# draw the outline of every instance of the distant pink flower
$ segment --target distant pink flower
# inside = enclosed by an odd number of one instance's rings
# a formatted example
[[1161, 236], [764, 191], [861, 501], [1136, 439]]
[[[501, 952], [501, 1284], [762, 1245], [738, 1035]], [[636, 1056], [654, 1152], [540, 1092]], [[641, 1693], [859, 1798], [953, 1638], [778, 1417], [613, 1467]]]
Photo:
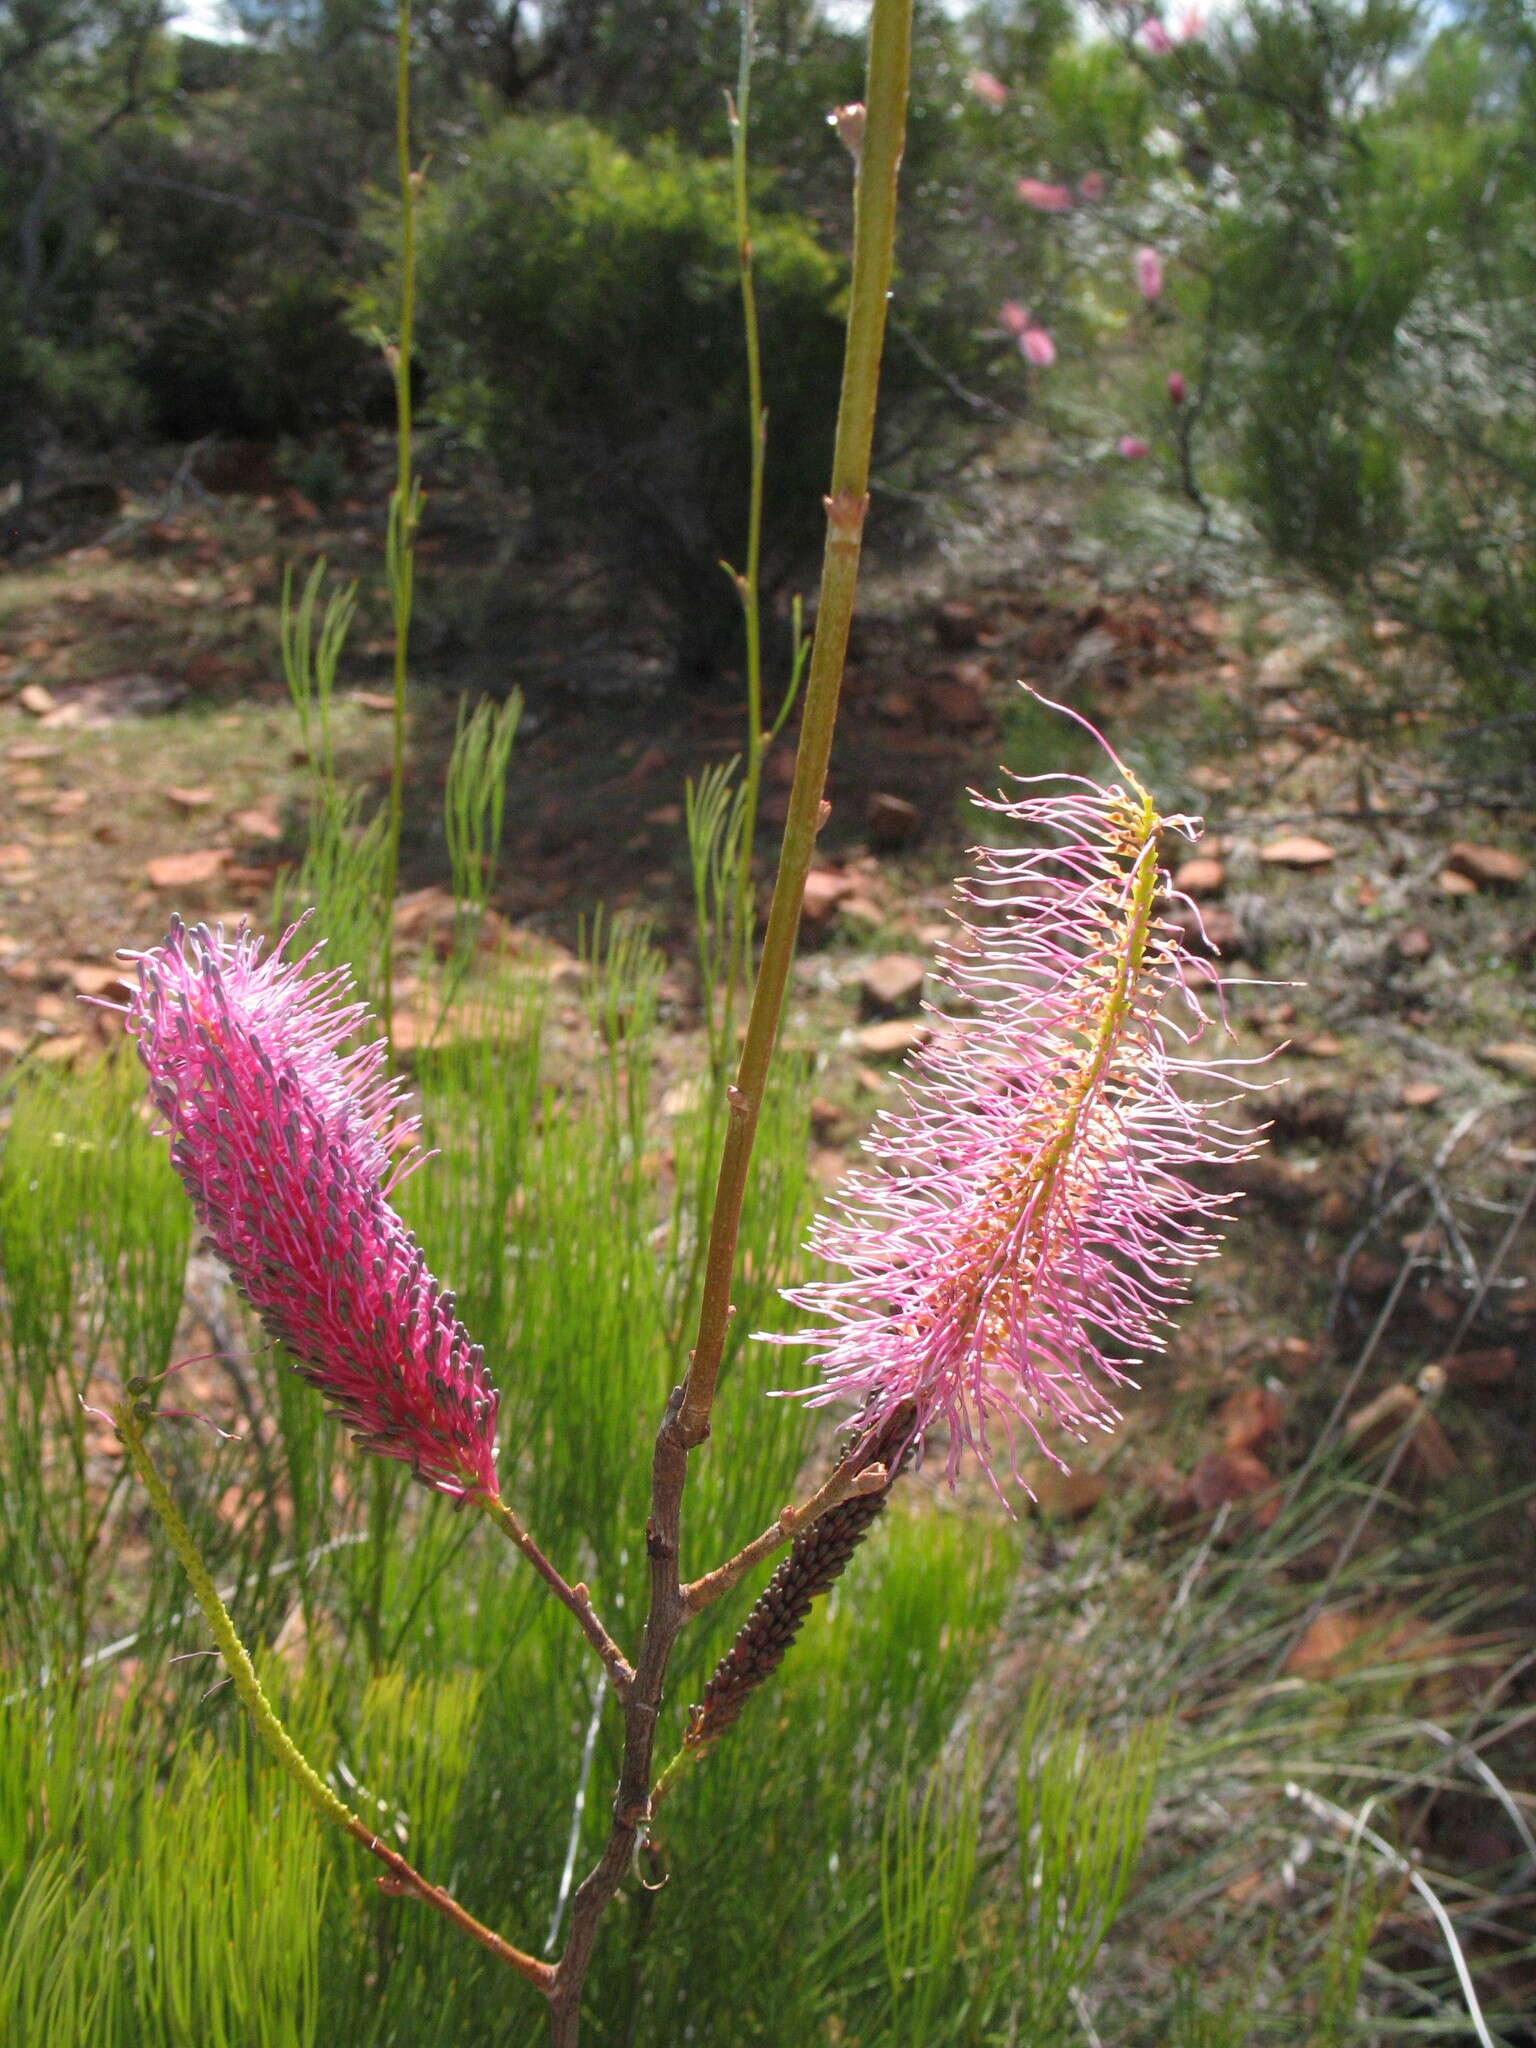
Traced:
[[1181, 930], [1164, 915], [1170, 884], [1159, 863], [1159, 842], [1170, 830], [1196, 836], [1193, 820], [1161, 817], [1137, 780], [1110, 754], [1118, 780], [1105, 788], [1076, 775], [1019, 779], [1022, 795], [986, 805], [1029, 843], [981, 850], [961, 896], [976, 919], [940, 958], [938, 980], [966, 1014], [912, 1058], [899, 1107], [878, 1117], [869, 1144], [877, 1164], [852, 1174], [813, 1230], [811, 1249], [835, 1271], [788, 1293], [818, 1326], [782, 1341], [810, 1345], [822, 1371], [811, 1401], [854, 1400], [862, 1425], [873, 1429], [913, 1402], [916, 1432], [946, 1426], [950, 1483], [968, 1446], [992, 1475], [1000, 1444], [1017, 1471], [1019, 1431], [1034, 1445], [1052, 1422], [1077, 1435], [1115, 1425], [1113, 1397], [1148, 1352], [1159, 1349], [1192, 1267], [1216, 1249], [1211, 1226], [1226, 1204], [1184, 1178], [1188, 1170], [1247, 1155], [1252, 1136], [1225, 1129], [1212, 1104], [1184, 1099], [1187, 1076], [1222, 1071], [1183, 1056], [1205, 1024]]
[[1106, 180], [1103, 172], [1091, 171], [1080, 180], [1077, 187], [1080, 198], [1093, 204], [1103, 199], [1106, 189]]
[[1030, 363], [1041, 368], [1052, 366], [1056, 359], [1056, 351], [1054, 343], [1048, 333], [1040, 327], [1031, 325], [1019, 335], [1018, 344], [1021, 352]]
[[1016, 188], [1019, 198], [1036, 210], [1051, 213], [1063, 213], [1072, 209], [1073, 195], [1070, 186], [1045, 182], [1037, 179], [1026, 177], [1018, 180]]
[[866, 125], [866, 109], [863, 103], [850, 103], [834, 108], [827, 116], [828, 124], [835, 129], [840, 140], [858, 166], [861, 161]]
[[1148, 457], [1151, 451], [1149, 443], [1140, 437], [1126, 434], [1120, 438], [1117, 444], [1119, 454], [1124, 458], [1130, 460], [1139, 460]]
[[1169, 55], [1175, 44], [1160, 20], [1155, 17], [1149, 17], [1136, 33], [1136, 39], [1148, 54], [1158, 56]]
[[1206, 25], [1204, 13], [1198, 6], [1191, 5], [1183, 8], [1173, 21], [1172, 37], [1174, 42], [1181, 45], [1189, 43], [1202, 35]]
[[1027, 309], [1018, 302], [1006, 299], [999, 309], [999, 320], [1005, 331], [1016, 339], [1022, 336], [1031, 325], [1031, 317]]
[[1187, 394], [1186, 380], [1179, 371], [1175, 370], [1167, 374], [1167, 391], [1171, 403], [1176, 406], [1181, 406], [1185, 401]]
[[973, 95], [995, 110], [1005, 106], [1008, 98], [1008, 89], [996, 76], [987, 71], [978, 69], [970, 72], [966, 82]]
[[1154, 303], [1161, 297], [1164, 287], [1164, 276], [1162, 260], [1156, 249], [1144, 245], [1135, 251], [1134, 266], [1137, 285], [1142, 297], [1149, 303]]
[[397, 1089], [385, 1079], [385, 1048], [378, 1040], [341, 1052], [367, 1019], [344, 970], [305, 974], [313, 955], [283, 959], [292, 932], [264, 959], [260, 940], [174, 921], [163, 945], [138, 956], [137, 988], [127, 1007], [127, 1023], [149, 1077], [150, 1095], [171, 1137], [171, 1157], [209, 1240], [262, 1322], [365, 1450], [405, 1462], [422, 1482], [450, 1496], [497, 1493], [494, 1434], [498, 1399], [483, 1362], [388, 1196], [418, 1156], [391, 1165], [392, 1145], [416, 1126], [396, 1119]]

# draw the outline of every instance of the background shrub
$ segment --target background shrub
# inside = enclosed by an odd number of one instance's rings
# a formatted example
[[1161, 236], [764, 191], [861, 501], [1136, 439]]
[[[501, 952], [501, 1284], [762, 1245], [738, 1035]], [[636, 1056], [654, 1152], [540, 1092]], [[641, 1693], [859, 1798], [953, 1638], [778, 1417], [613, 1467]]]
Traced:
[[[687, 676], [707, 673], [736, 642], [736, 598], [718, 563], [743, 554], [750, 450], [736, 234], [727, 164], [694, 158], [666, 143], [632, 155], [584, 121], [509, 118], [472, 149], [458, 174], [432, 193], [422, 221], [423, 339], [437, 412], [478, 433], [508, 479], [529, 486], [541, 515], [595, 535], [629, 579], [659, 595], [677, 622], [678, 665]], [[771, 588], [815, 553], [841, 357], [841, 270], [798, 217], [760, 212], [752, 240], [763, 337], [770, 440], [765, 503], [765, 581]]]

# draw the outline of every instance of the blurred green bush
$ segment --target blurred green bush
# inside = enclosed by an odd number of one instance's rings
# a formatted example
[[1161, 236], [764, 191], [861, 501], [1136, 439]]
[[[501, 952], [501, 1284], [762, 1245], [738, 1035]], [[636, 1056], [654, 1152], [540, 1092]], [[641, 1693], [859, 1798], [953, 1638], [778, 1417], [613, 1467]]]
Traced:
[[[421, 342], [437, 413], [480, 438], [506, 478], [530, 488], [541, 518], [580, 532], [583, 546], [602, 549], [630, 584], [658, 595], [675, 621], [680, 672], [706, 676], [735, 650], [738, 601], [720, 562], [744, 554], [750, 443], [737, 244], [728, 164], [701, 160], [663, 142], [630, 154], [584, 120], [509, 118], [471, 148], [456, 175], [431, 191], [421, 221]], [[752, 252], [764, 342], [769, 448], [765, 489], [765, 585], [770, 588], [812, 558], [818, 541], [839, 383], [842, 333], [840, 269], [800, 218], [759, 207]]]

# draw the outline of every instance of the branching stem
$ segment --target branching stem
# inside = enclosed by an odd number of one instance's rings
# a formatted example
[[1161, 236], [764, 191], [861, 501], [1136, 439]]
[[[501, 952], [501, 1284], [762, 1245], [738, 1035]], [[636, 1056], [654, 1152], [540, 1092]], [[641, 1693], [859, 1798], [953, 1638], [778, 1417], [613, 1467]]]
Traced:
[[752, 1568], [805, 1531], [826, 1513], [851, 1498], [882, 1492], [889, 1484], [889, 1473], [883, 1463], [859, 1465], [852, 1462], [858, 1453], [850, 1453], [818, 1490], [798, 1506], [787, 1505], [769, 1526], [731, 1559], [683, 1587], [684, 1602], [690, 1613], [697, 1613], [730, 1590]]

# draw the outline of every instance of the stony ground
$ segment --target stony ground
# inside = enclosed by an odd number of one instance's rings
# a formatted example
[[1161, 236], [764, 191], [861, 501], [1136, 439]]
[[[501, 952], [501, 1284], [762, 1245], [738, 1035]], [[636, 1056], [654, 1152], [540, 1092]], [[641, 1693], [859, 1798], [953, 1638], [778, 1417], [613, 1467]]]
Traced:
[[[1352, 632], [1316, 594], [1231, 565], [1104, 542], [1060, 500], [1045, 518], [1000, 474], [984, 521], [945, 557], [877, 563], [853, 648], [822, 858], [812, 879], [787, 1029], [819, 1056], [815, 1164], [829, 1183], [891, 1086], [892, 1065], [930, 1026], [919, 1008], [954, 876], [977, 821], [964, 792], [996, 785], [996, 771], [1091, 767], [1087, 743], [1017, 689], [1019, 678], [1084, 710], [1174, 810], [1205, 813], [1205, 837], [1174, 855], [1192, 939], [1231, 975], [1225, 1051], [1270, 1056], [1272, 1145], [1243, 1175], [1251, 1199], [1234, 1248], [1137, 1426], [1158, 1433], [1172, 1408], [1192, 1416], [1192, 1441], [1157, 1446], [1174, 1511], [1206, 1457], [1202, 1493], [1262, 1491], [1281, 1435], [1319, 1407], [1318, 1360], [1348, 1357], [1407, 1261], [1413, 1270], [1362, 1400], [1461, 1347], [1431, 1464], [1521, 1476], [1511, 1432], [1530, 1416], [1536, 1313], [1529, 1242], [1519, 1231], [1486, 1289], [1489, 1227], [1520, 1194], [1536, 1123], [1535, 896], [1525, 850], [1531, 816], [1503, 762], [1450, 766], [1440, 735], [1457, 714], [1443, 673], [1384, 620]], [[381, 788], [388, 750], [388, 658], [374, 494], [341, 500], [323, 516], [296, 491], [226, 459], [205, 485], [192, 465], [144, 461], [114, 510], [13, 562], [0, 588], [0, 1061], [85, 1059], [118, 1027], [78, 998], [115, 993], [115, 949], [154, 942], [170, 913], [262, 918], [280, 872], [301, 850], [307, 761], [277, 659], [280, 590], [320, 556], [360, 584], [360, 612], [341, 671], [335, 733], [344, 774]], [[521, 687], [527, 701], [510, 784], [497, 932], [505, 943], [539, 946], [557, 974], [595, 905], [648, 917], [675, 955], [665, 988], [670, 1084], [685, 1087], [695, 1039], [683, 809], [686, 780], [739, 748], [738, 707], [676, 694], [654, 629], [612, 625], [569, 564], [534, 565], [551, 605], [541, 629], [525, 605], [507, 631], [497, 504], [476, 481], [443, 477], [429, 496], [412, 720], [402, 998], [444, 907], [438, 796], [458, 691]], [[793, 729], [766, 764], [763, 857], [785, 800]], [[1100, 1483], [1091, 1472], [1057, 1506], [1086, 1512]], [[1399, 1229], [1406, 1193], [1423, 1184], [1429, 1215]]]

